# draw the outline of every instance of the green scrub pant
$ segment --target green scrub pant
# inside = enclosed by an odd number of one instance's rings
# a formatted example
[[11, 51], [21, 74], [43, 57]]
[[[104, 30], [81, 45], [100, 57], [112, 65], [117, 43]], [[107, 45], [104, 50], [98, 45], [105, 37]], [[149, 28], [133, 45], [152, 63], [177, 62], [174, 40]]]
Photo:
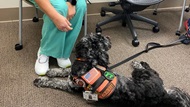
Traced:
[[[77, 38], [81, 30], [83, 20], [86, 10], [87, 5], [86, 4], [86, 0], [77, 0], [76, 9], [76, 13], [72, 19], [71, 18], [70, 23], [73, 25], [71, 26], [73, 29], [71, 31], [65, 32], [58, 30], [55, 25], [49, 17], [45, 14], [44, 14], [43, 18], [44, 24], [43, 22], [42, 33], [42, 37], [40, 45], [40, 54], [47, 55], [45, 56], [50, 56], [56, 58], [69, 58], [71, 54], [73, 48], [75, 44]], [[62, 15], [66, 17], [67, 16], [68, 8], [66, 2], [68, 0], [50, 0], [50, 2], [55, 9]], [[34, 3], [37, 8], [39, 8], [38, 7], [34, 0], [29, 0]]]

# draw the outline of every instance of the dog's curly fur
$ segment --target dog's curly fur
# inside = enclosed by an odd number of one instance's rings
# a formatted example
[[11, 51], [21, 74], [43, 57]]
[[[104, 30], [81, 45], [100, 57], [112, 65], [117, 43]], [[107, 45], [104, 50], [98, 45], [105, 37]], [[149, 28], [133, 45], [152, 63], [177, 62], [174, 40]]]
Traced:
[[[145, 62], [137, 62], [135, 61], [131, 64], [134, 69], [131, 77], [127, 77], [119, 75], [115, 72], [113, 73], [117, 76], [118, 80], [116, 87], [112, 95], [107, 99], [113, 102], [118, 102], [129, 107], [131, 106], [134, 107], [190, 107], [190, 95], [182, 90], [176, 87], [172, 87], [167, 89], [164, 87], [163, 82], [158, 73], [154, 70]], [[84, 61], [75, 60], [71, 68], [60, 69], [56, 68], [52, 69], [47, 72], [47, 76], [41, 77], [34, 80], [34, 85], [38, 87], [46, 87], [55, 88], [70, 92], [74, 92], [79, 90], [81, 88], [74, 84], [70, 78], [66, 80], [58, 78], [49, 78], [59, 76], [65, 77], [67, 75], [77, 76], [79, 77], [83, 75], [96, 65], [100, 65], [105, 67], [109, 69], [108, 65], [109, 63], [109, 56], [107, 52], [111, 47], [111, 43], [109, 38], [98, 34], [89, 34], [81, 39], [77, 45], [75, 50], [76, 52], [76, 58], [81, 58], [86, 60]]]

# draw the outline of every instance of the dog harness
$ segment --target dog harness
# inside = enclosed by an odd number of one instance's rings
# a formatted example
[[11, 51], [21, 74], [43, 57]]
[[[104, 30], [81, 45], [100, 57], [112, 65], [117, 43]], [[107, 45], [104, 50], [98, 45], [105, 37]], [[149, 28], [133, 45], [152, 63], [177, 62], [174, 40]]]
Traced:
[[117, 83], [117, 78], [114, 73], [111, 72], [106, 70], [105, 68], [101, 66], [96, 66], [98, 67], [95, 67], [90, 70], [86, 73], [80, 77], [73, 77], [74, 82], [78, 85], [84, 88], [86, 92], [87, 91], [92, 91], [94, 93], [98, 94], [98, 98], [100, 99], [104, 99], [109, 97], [114, 91]]

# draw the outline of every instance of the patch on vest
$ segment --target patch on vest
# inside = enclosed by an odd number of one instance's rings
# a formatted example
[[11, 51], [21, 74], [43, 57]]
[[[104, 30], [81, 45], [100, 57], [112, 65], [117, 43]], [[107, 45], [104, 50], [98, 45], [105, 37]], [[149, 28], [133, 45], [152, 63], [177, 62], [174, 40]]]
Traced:
[[105, 90], [99, 94], [102, 99], [103, 97], [103, 99], [108, 97], [112, 92], [115, 87], [114, 84], [110, 83], [106, 89], [107, 90]]
[[105, 70], [104, 75], [106, 78], [106, 79], [110, 80], [110, 81], [114, 79], [115, 76], [112, 72], [106, 71]]
[[83, 76], [82, 76], [85, 81], [89, 84], [92, 85], [101, 75], [101, 73], [97, 70], [94, 68], [93, 67], [90, 71]]

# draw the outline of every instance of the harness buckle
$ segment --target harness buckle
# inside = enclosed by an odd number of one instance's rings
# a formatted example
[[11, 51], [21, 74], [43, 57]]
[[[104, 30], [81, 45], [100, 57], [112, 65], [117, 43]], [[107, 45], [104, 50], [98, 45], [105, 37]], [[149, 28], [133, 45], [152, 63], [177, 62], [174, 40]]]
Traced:
[[83, 98], [86, 100], [94, 101], [98, 101], [98, 94], [94, 93], [93, 93], [90, 91], [84, 91], [83, 94]]

